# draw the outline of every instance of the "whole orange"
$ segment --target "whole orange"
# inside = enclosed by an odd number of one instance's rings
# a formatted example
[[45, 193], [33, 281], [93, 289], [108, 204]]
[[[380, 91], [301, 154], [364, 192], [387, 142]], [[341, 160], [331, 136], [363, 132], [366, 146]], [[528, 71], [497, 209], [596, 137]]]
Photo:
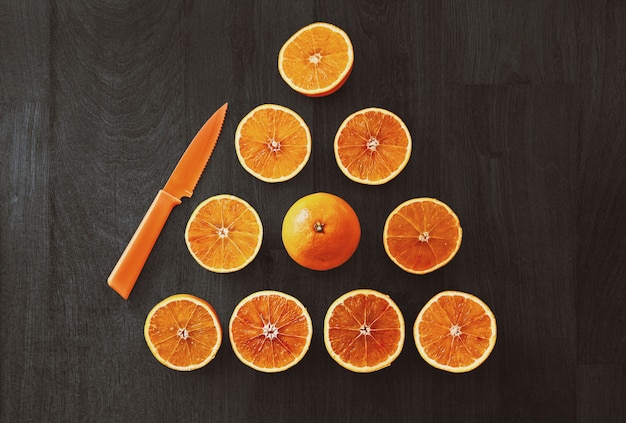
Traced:
[[302, 197], [293, 204], [287, 212], [284, 218], [282, 228], [282, 238], [286, 251], [292, 259], [302, 266], [314, 270], [327, 270], [335, 268], [343, 264], [354, 254], [360, 241], [361, 231], [359, 220], [353, 208], [343, 199], [335, 195], [324, 192], [318, 192]]

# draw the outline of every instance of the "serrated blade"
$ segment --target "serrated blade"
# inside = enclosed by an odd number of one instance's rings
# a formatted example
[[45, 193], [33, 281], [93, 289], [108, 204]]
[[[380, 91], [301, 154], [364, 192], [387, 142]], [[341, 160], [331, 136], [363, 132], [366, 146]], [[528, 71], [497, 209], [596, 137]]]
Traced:
[[107, 280], [109, 286], [125, 299], [127, 299], [139, 276], [173, 208], [181, 203], [183, 197], [190, 197], [214, 149], [222, 127], [228, 103], [226, 103], [210, 117], [194, 138], [180, 160], [163, 189], [159, 191]]
[[211, 116], [198, 132], [184, 153], [164, 187], [164, 191], [180, 200], [183, 197], [191, 197], [198, 182], [214, 149], [222, 128], [228, 106], [227, 102]]

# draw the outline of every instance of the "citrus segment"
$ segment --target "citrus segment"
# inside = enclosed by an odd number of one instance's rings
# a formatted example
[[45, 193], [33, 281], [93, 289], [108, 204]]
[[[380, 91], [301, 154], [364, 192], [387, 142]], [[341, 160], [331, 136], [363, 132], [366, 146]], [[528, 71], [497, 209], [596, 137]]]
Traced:
[[433, 297], [421, 310], [415, 322], [413, 330], [417, 349], [426, 362], [435, 367], [446, 371], [459, 373], [473, 370], [487, 359], [494, 347], [497, 335], [496, 322], [494, 315], [487, 305], [478, 298], [470, 294], [456, 291], [444, 291]]
[[235, 196], [227, 194], [222, 194], [207, 199], [198, 205], [188, 221], [185, 232], [185, 238], [188, 249], [195, 260], [203, 267], [211, 271], [221, 273], [233, 272], [242, 269], [255, 258], [261, 246], [263, 234], [263, 230], [260, 218], [255, 210], [245, 201]]
[[343, 367], [351, 371], [364, 373], [378, 370], [388, 366], [398, 357], [404, 344], [405, 330], [404, 319], [400, 310], [390, 297], [377, 291], [366, 289], [359, 289], [347, 293], [338, 298], [328, 309], [324, 323], [324, 341], [328, 352], [333, 359]]
[[312, 336], [312, 325], [310, 317], [306, 309], [300, 301], [290, 295], [276, 291], [261, 291], [252, 294], [242, 300], [236, 307], [232, 315], [229, 326], [229, 334], [231, 343], [236, 356], [245, 364], [254, 369], [264, 372], [278, 372], [283, 371], [297, 364], [305, 355], [309, 348]]
[[291, 88], [300, 93], [308, 96], [315, 97], [328, 95], [338, 90], [346, 81], [352, 69], [354, 58], [354, 50], [349, 37], [343, 30], [329, 23], [317, 22], [303, 27], [288, 39], [281, 48], [278, 57], [278, 66], [280, 75]]
[[407, 272], [418, 274], [423, 274], [431, 272], [445, 265], [453, 258], [460, 248], [462, 237], [462, 229], [458, 218], [449, 206], [434, 198], [414, 198], [401, 204], [389, 214], [384, 227], [383, 236], [384, 248], [391, 260]]
[[335, 158], [342, 172], [350, 179], [356, 182], [369, 185], [378, 185], [386, 183], [396, 177], [406, 166], [410, 158], [412, 146], [412, 140], [408, 129], [402, 120], [396, 115], [388, 110], [377, 108], [368, 108], [356, 112], [346, 118], [337, 131], [334, 143]]
[[235, 133], [235, 146], [238, 159], [246, 171], [261, 180], [268, 182], [281, 182], [291, 179], [301, 171], [308, 161], [311, 151], [311, 135], [308, 127], [302, 118], [293, 111], [283, 106], [272, 104], [263, 104], [250, 111], [240, 122]]
[[303, 267], [315, 270], [327, 270], [335, 268], [346, 262], [355, 252], [359, 244], [361, 232], [359, 220], [354, 210], [346, 201], [339, 197], [329, 193], [320, 192], [311, 194], [301, 198], [294, 203], [287, 212], [283, 220], [282, 231], [282, 239], [286, 250], [291, 258]]
[[152, 308], [146, 319], [144, 327], [144, 337], [151, 352], [160, 363], [174, 370], [187, 371], [198, 369], [209, 363], [216, 355], [220, 347], [222, 339], [222, 331], [217, 314], [211, 305], [204, 300], [188, 294], [177, 294], [164, 299]]

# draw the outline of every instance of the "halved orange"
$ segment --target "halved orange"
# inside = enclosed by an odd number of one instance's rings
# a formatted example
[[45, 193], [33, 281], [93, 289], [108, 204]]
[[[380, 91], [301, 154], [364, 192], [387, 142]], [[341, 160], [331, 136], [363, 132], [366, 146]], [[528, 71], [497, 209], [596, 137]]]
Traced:
[[239, 161], [246, 171], [261, 180], [268, 182], [281, 182], [291, 179], [303, 169], [309, 159], [311, 151], [311, 137], [309, 129], [304, 120], [292, 110], [280, 105], [272, 104], [263, 104], [250, 111], [240, 122], [237, 128], [235, 136], [235, 148]]
[[376, 371], [390, 365], [399, 355], [403, 347], [405, 336], [405, 325], [403, 316], [399, 308], [389, 296], [371, 289], [357, 289], [341, 296], [329, 307], [324, 322], [324, 342], [329, 355], [341, 366], [354, 372], [366, 373]]
[[144, 327], [144, 336], [149, 349], [157, 360], [164, 365], [174, 370], [187, 371], [198, 369], [209, 363], [216, 355], [221, 345], [222, 337], [222, 331], [218, 315], [210, 304], [204, 300], [189, 294], [177, 294], [163, 300], [154, 306], [147, 316]]
[[426, 274], [444, 266], [454, 257], [460, 248], [462, 237], [462, 229], [458, 218], [451, 208], [444, 203], [434, 198], [415, 198], [404, 202], [391, 212], [386, 220], [383, 232], [383, 241], [385, 250], [392, 261], [405, 271], [416, 274]]
[[423, 308], [418, 315], [413, 328], [415, 343], [420, 354], [427, 363], [439, 369], [456, 373], [466, 372], [474, 369], [480, 365], [488, 358], [494, 347], [497, 335], [496, 320], [490, 308], [481, 300], [473, 295], [457, 291], [444, 291], [434, 296]]
[[236, 356], [246, 365], [261, 372], [272, 373], [287, 370], [302, 360], [309, 348], [312, 337], [312, 325], [310, 316], [302, 303], [292, 296], [278, 291], [265, 290], [254, 293], [241, 300], [234, 310], [232, 314], [229, 326], [229, 334], [232, 347]]
[[313, 97], [325, 96], [334, 93], [344, 84], [351, 72], [354, 61], [354, 50], [350, 38], [343, 30], [332, 24], [321, 22], [316, 22], [302, 28], [289, 38], [281, 48], [278, 57], [278, 67], [280, 75], [291, 88], [302, 94]]
[[190, 217], [185, 232], [185, 238], [188, 249], [195, 260], [203, 267], [213, 272], [222, 273], [234, 272], [243, 268], [253, 261], [261, 247], [263, 232], [262, 224], [259, 216], [252, 206], [242, 199], [229, 194], [224, 194], [211, 197], [199, 204]]
[[386, 183], [396, 177], [405, 167], [410, 159], [412, 147], [412, 140], [408, 129], [403, 121], [395, 114], [387, 110], [379, 108], [366, 108], [352, 114], [345, 119], [337, 131], [334, 142], [334, 150], [337, 163], [342, 172], [350, 179], [356, 182], [369, 185], [378, 185]]

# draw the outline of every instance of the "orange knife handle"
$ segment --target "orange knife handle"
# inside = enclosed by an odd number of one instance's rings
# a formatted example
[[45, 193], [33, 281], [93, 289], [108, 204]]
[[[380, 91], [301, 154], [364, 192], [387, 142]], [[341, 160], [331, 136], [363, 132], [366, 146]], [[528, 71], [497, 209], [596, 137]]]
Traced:
[[127, 299], [137, 280], [153, 247], [156, 242], [171, 212], [175, 206], [181, 204], [181, 200], [173, 196], [162, 190], [160, 190], [151, 205], [109, 277], [108, 280], [108, 285], [125, 299]]

